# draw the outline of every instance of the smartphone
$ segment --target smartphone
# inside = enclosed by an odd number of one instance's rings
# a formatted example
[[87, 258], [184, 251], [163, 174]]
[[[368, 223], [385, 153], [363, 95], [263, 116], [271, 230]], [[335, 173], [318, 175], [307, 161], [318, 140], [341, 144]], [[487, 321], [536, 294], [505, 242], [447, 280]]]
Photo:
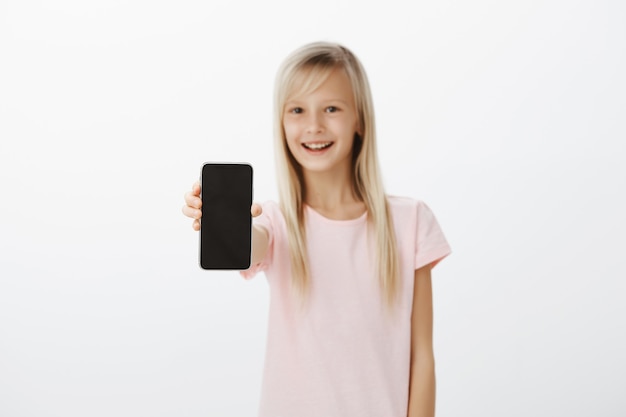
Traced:
[[199, 261], [201, 268], [212, 270], [244, 270], [250, 268], [251, 254], [252, 217], [251, 215], [253, 170], [250, 164], [216, 163], [207, 163], [202, 166], [201, 181], [202, 216], [200, 223], [200, 248]]

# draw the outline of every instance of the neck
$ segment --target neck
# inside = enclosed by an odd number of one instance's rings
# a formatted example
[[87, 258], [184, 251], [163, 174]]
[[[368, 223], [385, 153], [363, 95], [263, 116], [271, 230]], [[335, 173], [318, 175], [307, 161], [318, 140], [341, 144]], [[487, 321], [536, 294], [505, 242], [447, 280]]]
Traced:
[[315, 210], [329, 218], [338, 219], [348, 219], [359, 217], [365, 210], [364, 204], [358, 197], [354, 189], [351, 178], [349, 173], [339, 176], [333, 173], [304, 172], [305, 189], [304, 202]]

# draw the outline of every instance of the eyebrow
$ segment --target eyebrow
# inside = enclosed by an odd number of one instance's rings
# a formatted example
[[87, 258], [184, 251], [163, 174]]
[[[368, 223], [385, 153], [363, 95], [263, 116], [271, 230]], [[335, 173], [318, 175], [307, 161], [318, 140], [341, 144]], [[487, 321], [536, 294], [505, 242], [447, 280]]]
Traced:
[[[336, 98], [331, 99], [323, 100], [322, 103], [331, 103], [338, 102], [343, 104], [347, 106], [350, 104], [346, 101], [342, 99]], [[298, 100], [290, 100], [285, 102], [285, 107], [289, 106], [298, 105], [302, 104], [302, 101]]]

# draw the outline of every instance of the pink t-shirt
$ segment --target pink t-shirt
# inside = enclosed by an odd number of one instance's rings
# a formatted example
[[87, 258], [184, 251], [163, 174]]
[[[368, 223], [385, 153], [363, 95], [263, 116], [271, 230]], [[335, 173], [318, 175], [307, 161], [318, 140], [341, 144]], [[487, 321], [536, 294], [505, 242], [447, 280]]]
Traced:
[[301, 311], [290, 293], [290, 262], [285, 223], [281, 212], [275, 201], [263, 204], [263, 214], [254, 221], [268, 230], [270, 238], [269, 248], [263, 260], [241, 274], [248, 279], [264, 270], [270, 287], [270, 306], [266, 354], [259, 417], [344, 417], [349, 416], [370, 417], [407, 417], [414, 271], [427, 264], [434, 265], [451, 252], [450, 248], [431, 210], [422, 202], [407, 198], [388, 197], [397, 239], [401, 271], [401, 293], [395, 310], [390, 315], [382, 300], [379, 280], [374, 271], [373, 240], [367, 226], [367, 213], [356, 219], [342, 221], [328, 219], [306, 205], [305, 217], [311, 284], [307, 308]]

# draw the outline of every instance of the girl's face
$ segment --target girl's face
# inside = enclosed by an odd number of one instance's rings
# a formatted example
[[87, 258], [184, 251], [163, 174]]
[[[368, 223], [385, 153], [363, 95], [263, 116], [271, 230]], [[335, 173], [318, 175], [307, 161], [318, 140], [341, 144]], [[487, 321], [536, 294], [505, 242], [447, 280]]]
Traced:
[[304, 172], [324, 172], [344, 175], [351, 170], [352, 149], [355, 133], [358, 132], [357, 115], [350, 81], [343, 70], [335, 69], [323, 83], [315, 90], [309, 94], [290, 96], [285, 104], [283, 118], [283, 125], [288, 148]]

